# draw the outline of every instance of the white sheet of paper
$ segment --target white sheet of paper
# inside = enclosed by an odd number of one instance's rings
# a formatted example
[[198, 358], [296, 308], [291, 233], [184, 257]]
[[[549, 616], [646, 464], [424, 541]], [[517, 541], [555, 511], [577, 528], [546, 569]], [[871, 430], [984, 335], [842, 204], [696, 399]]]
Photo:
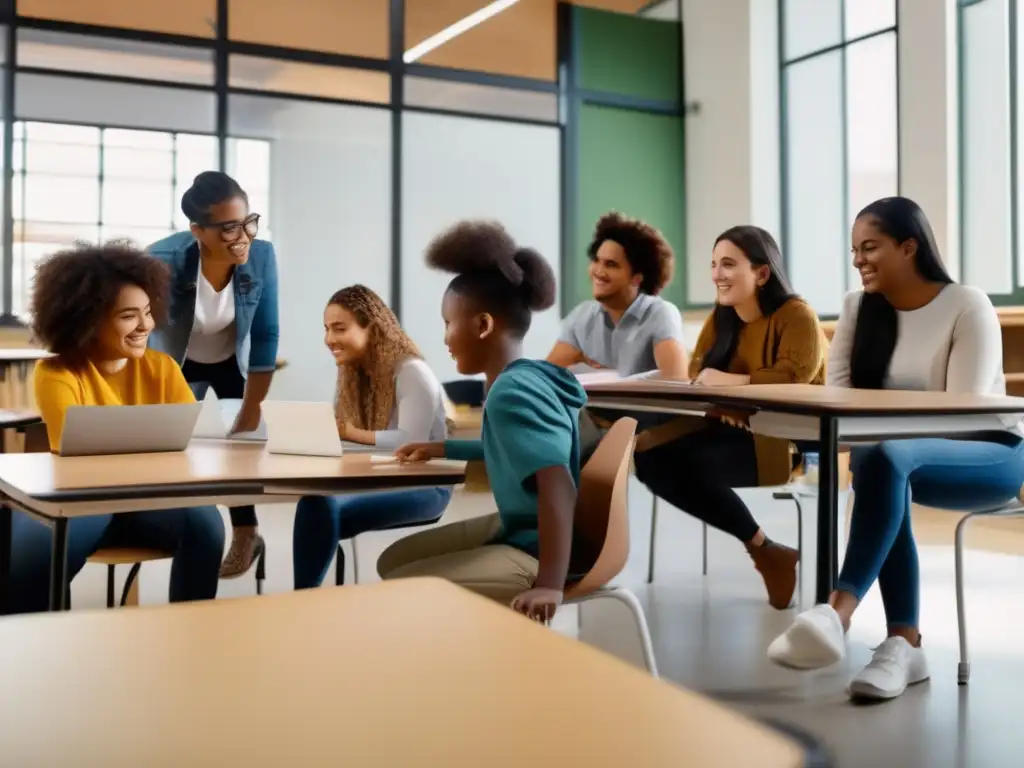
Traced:
[[656, 369], [627, 376], [621, 376], [617, 371], [606, 369], [596, 369], [585, 366], [573, 366], [570, 370], [575, 374], [580, 383], [584, 385], [598, 383], [631, 380], [655, 379], [660, 377], [660, 371]]

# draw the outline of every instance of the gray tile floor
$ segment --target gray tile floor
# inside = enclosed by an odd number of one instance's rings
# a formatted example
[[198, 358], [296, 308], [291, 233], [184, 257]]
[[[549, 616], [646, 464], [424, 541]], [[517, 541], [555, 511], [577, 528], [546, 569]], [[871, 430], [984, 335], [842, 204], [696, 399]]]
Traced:
[[[768, 607], [760, 580], [741, 545], [714, 531], [709, 536], [709, 575], [701, 576], [701, 528], [690, 518], [662, 504], [659, 516], [656, 579], [652, 587], [646, 585], [650, 500], [643, 487], [632, 487], [633, 555], [619, 582], [634, 589], [646, 607], [662, 676], [748, 713], [791, 723], [811, 733], [825, 744], [837, 766], [1007, 767], [1024, 765], [1024, 650], [1019, 607], [1024, 597], [1024, 557], [971, 550], [967, 562], [973, 675], [969, 687], [956, 686], [957, 642], [951, 542], [921, 547], [923, 585], [922, 628], [933, 677], [896, 701], [877, 705], [852, 705], [843, 691], [850, 675], [870, 658], [871, 647], [884, 638], [884, 622], [877, 591], [873, 591], [855, 618], [849, 659], [841, 667], [816, 673], [797, 673], [776, 668], [766, 662], [763, 649], [786, 626], [796, 611], [777, 612]], [[268, 593], [291, 590], [291, 507], [261, 507], [260, 522], [268, 544]], [[583, 640], [635, 659], [635, 641], [628, 621], [616, 608], [590, 604], [583, 622]], [[796, 517], [792, 503], [773, 501], [769, 491], [751, 491], [747, 499], [770, 536], [785, 543], [796, 543]], [[75, 609], [104, 606], [104, 569], [89, 565], [73, 584]], [[160, 561], [143, 566], [141, 592], [144, 605], [165, 602], [169, 564]], [[374, 560], [381, 549], [402, 533], [370, 533], [359, 538], [360, 581], [375, 581]], [[459, 494], [445, 517], [447, 521], [491, 511], [491, 499], [482, 494]], [[221, 583], [222, 598], [254, 594], [254, 583], [250, 577]], [[577, 619], [570, 608], [555, 621], [560, 631], [575, 633]], [[814, 502], [806, 506], [804, 538], [814, 547]], [[802, 602], [810, 606], [812, 579], [804, 580]], [[808, 556], [808, 576], [814, 565]]]

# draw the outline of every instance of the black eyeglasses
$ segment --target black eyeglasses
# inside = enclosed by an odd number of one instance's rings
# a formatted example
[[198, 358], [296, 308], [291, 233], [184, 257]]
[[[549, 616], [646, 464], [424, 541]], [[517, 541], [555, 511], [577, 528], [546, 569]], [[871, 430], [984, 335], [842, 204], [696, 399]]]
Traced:
[[247, 236], [251, 239], [255, 238], [258, 232], [260, 218], [260, 214], [252, 214], [241, 221], [220, 222], [205, 224], [204, 228], [218, 229], [222, 240], [229, 243], [237, 241], [241, 236], [243, 229]]

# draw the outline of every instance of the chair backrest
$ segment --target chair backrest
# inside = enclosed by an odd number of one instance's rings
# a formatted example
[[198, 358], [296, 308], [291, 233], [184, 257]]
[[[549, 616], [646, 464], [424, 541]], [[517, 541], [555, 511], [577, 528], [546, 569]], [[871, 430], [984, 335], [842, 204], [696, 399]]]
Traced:
[[447, 382], [442, 385], [446, 395], [455, 405], [464, 405], [472, 407], [481, 407], [484, 400], [484, 381], [479, 379], [461, 379]]
[[47, 429], [45, 423], [40, 422], [26, 427], [25, 432], [24, 453], [49, 452], [50, 448]]
[[627, 489], [637, 423], [636, 419], [623, 417], [616, 421], [607, 432], [586, 464], [581, 471], [574, 522], [574, 542], [575, 548], [572, 569], [577, 574], [584, 568], [586, 574], [565, 591], [567, 599], [595, 591], [610, 582], [625, 567], [630, 547]]

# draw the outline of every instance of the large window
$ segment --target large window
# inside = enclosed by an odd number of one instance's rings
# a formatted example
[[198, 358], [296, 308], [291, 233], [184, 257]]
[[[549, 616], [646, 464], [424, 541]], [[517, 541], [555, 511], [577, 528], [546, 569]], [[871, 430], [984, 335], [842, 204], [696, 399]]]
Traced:
[[959, 9], [960, 75], [961, 255], [963, 280], [984, 289], [997, 304], [1019, 303], [1024, 295], [1024, 274], [1020, 227], [1023, 220], [1019, 150], [1023, 122], [1020, 112], [1024, 105], [1018, 94], [1021, 41], [1024, 25], [1020, 18], [1024, 5], [1013, 0], [961, 0]]
[[[179, 206], [181, 195], [199, 172], [217, 167], [218, 140], [210, 135], [99, 127], [73, 124], [21, 121], [14, 123], [13, 244], [13, 312], [25, 315], [34, 267], [43, 256], [80, 241], [99, 242], [126, 238], [144, 246], [188, 226]], [[261, 213], [268, 223], [270, 145], [266, 140], [238, 139], [230, 142], [238, 179], [249, 194], [252, 209]], [[269, 237], [265, 226], [260, 237]]]
[[860, 286], [849, 260], [849, 230], [856, 212], [875, 199], [898, 193], [898, 132], [896, 0], [780, 0], [782, 19], [782, 132], [784, 148], [783, 171], [783, 244], [789, 275], [796, 289], [823, 315], [838, 314], [845, 292]]

